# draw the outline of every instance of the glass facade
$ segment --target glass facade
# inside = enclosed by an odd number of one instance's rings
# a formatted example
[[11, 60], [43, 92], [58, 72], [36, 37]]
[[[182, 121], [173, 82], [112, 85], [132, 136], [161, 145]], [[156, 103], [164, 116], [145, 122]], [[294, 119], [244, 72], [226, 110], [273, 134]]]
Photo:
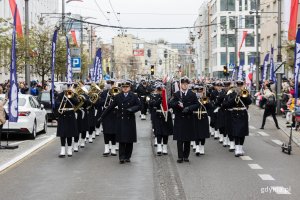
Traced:
[[253, 34], [248, 34], [245, 41], [245, 46], [248, 47], [254, 47], [255, 45], [255, 38]]
[[245, 28], [252, 29], [254, 29], [254, 24], [255, 26], [254, 22], [255, 24], [254, 19], [255, 17], [250, 15], [246, 15], [248, 16], [245, 16]]
[[235, 11], [236, 1], [237, 0], [222, 0], [218, 1], [220, 2], [220, 11]]

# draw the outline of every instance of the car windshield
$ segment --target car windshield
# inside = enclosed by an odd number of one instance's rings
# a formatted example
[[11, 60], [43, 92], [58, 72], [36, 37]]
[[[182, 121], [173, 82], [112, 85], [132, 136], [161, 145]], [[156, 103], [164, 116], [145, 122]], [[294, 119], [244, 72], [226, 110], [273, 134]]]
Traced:
[[[25, 98], [19, 98], [18, 105], [19, 106], [25, 106], [26, 100]], [[8, 100], [7, 103], [6, 102], [5, 106], [8, 106]], [[0, 97], [0, 100], [3, 100], [3, 97]]]
[[50, 93], [46, 92], [48, 93], [42, 93], [40, 99], [42, 101], [50, 101]]

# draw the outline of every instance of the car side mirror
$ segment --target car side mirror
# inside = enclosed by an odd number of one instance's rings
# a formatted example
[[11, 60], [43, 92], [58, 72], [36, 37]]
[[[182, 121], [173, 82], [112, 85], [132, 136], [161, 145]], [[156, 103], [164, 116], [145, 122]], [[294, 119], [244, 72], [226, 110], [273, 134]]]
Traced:
[[44, 108], [44, 105], [42, 103], [40, 106], [41, 110], [45, 109]]

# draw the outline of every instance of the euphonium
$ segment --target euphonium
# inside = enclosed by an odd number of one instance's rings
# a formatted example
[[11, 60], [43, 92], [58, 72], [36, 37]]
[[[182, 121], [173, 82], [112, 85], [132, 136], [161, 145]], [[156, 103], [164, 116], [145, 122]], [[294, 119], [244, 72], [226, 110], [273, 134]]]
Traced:
[[98, 94], [102, 91], [101, 90], [97, 84], [93, 83], [92, 83], [90, 87], [90, 88], [89, 92]]
[[90, 96], [90, 100], [93, 104], [97, 104], [95, 103], [97, 102], [99, 98], [99, 94], [101, 91], [101, 90], [98, 86], [97, 84], [93, 83], [92, 82], [90, 89], [88, 93], [89, 98]]
[[77, 96], [79, 103], [77, 104], [78, 105], [74, 107], [74, 111], [76, 112], [77, 111], [84, 105], [86, 98], [82, 95], [78, 95], [78, 98]]
[[96, 104], [98, 100], [99, 96], [98, 94], [91, 92], [89, 92], [88, 95], [90, 97], [90, 101], [94, 104]]

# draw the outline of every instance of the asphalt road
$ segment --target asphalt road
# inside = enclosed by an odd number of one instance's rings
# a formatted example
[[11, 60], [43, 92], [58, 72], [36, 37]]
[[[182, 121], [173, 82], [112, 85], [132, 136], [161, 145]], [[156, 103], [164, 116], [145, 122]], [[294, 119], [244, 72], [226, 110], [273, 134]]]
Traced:
[[87, 144], [86, 148], [77, 153], [71, 158], [59, 159], [57, 156], [59, 152], [59, 139], [55, 140], [22, 161], [0, 174], [1, 199], [26, 200], [49, 200], [114, 199], [196, 199], [234, 199], [238, 200], [245, 199], [299, 199], [300, 177], [299, 171], [300, 153], [299, 147], [294, 145], [292, 155], [283, 154], [279, 144], [288, 139], [281, 131], [276, 129], [272, 121], [268, 120], [264, 130], [260, 130], [262, 114], [251, 108], [250, 136], [246, 138], [245, 147], [246, 156], [242, 158], [237, 158], [215, 140], [208, 138], [204, 156], [196, 157], [191, 151], [190, 163], [176, 164], [177, 155], [176, 144], [171, 138], [169, 156], [156, 156], [152, 143], [150, 121], [141, 121], [137, 117], [138, 133], [138, 143], [134, 147], [132, 162], [128, 164], [120, 165], [117, 157], [102, 157], [104, 145], [102, 135], [96, 138], [94, 144]]

